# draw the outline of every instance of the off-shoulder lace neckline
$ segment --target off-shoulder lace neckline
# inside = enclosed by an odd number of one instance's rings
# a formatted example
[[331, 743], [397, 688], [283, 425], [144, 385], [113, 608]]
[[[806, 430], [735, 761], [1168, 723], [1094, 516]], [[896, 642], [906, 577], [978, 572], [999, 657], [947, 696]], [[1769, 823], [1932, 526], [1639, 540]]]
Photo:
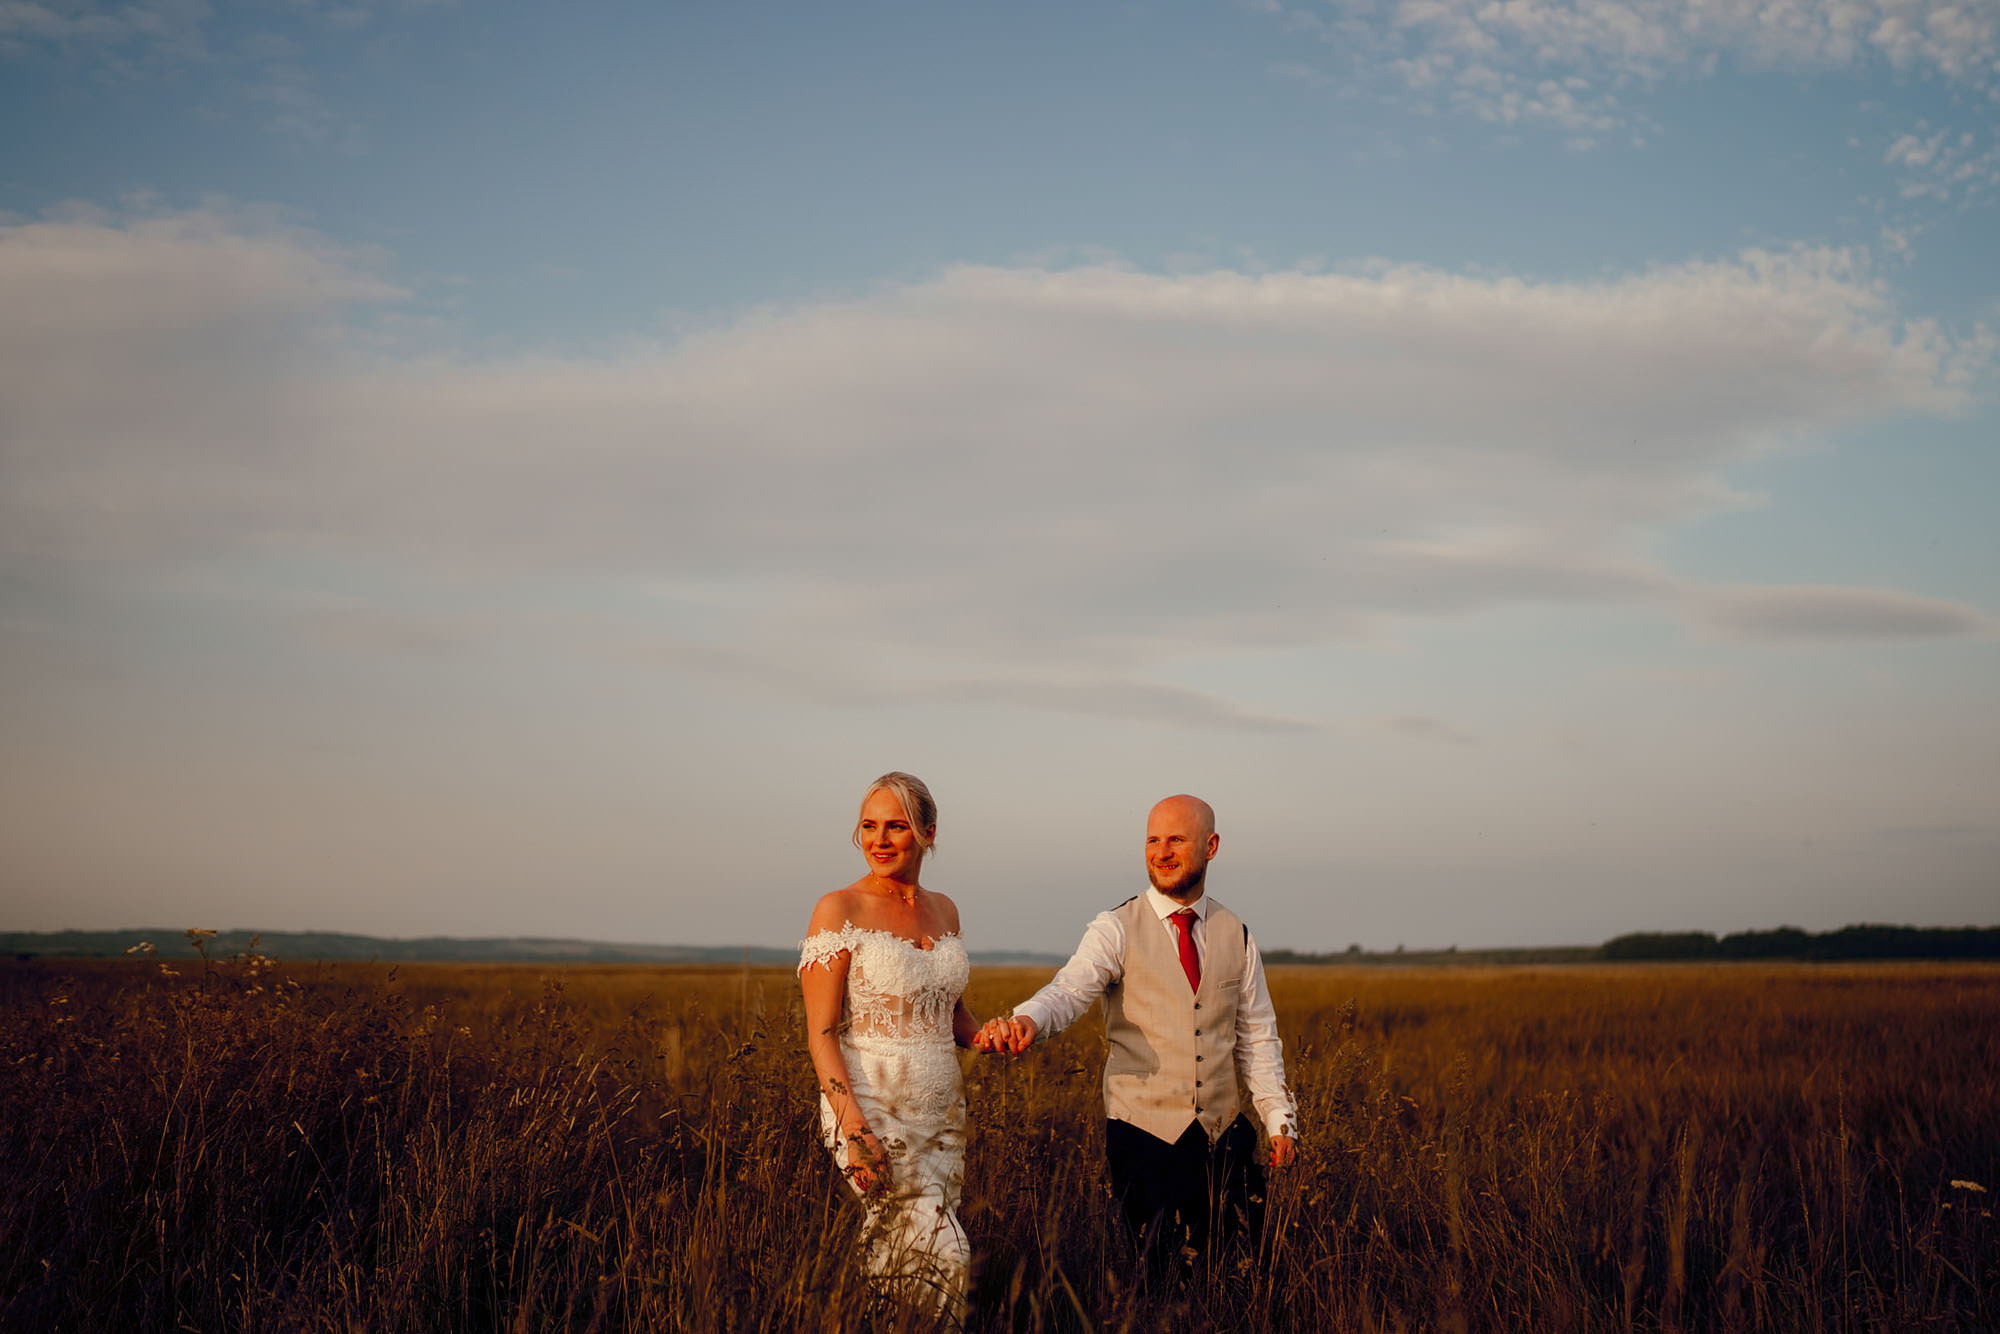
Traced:
[[888, 929], [858, 926], [846, 919], [838, 930], [823, 929], [810, 935], [807, 940], [823, 935], [836, 936], [851, 934], [866, 934], [877, 935], [902, 942], [918, 952], [931, 953], [946, 941], [961, 939], [958, 931], [948, 931], [930, 937], [932, 944], [927, 947], [917, 941]]

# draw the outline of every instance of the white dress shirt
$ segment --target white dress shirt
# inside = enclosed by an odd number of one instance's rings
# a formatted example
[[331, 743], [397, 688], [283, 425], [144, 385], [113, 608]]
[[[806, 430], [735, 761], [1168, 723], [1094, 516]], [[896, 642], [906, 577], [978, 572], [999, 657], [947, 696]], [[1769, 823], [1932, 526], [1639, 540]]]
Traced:
[[[1255, 939], [1245, 939], [1246, 959], [1238, 994], [1235, 1055], [1239, 1071], [1268, 1135], [1297, 1138], [1295, 1104], [1285, 1082], [1282, 1047]], [[1038, 1039], [1054, 1036], [1074, 1022], [1124, 974], [1125, 930], [1115, 913], [1106, 910], [1091, 920], [1074, 955], [1046, 986], [1011, 1012], [1032, 1019], [1038, 1028]], [[1178, 949], [1179, 930], [1169, 918], [1185, 906], [1197, 913], [1192, 928], [1198, 958], [1207, 966], [1206, 917], [1211, 900], [1205, 894], [1186, 906], [1150, 887], [1144, 898]]]

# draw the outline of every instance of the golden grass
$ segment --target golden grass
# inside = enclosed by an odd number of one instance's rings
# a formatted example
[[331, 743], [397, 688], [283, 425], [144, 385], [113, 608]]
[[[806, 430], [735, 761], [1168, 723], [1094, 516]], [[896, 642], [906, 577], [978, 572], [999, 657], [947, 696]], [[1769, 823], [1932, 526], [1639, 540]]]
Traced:
[[[2000, 1165], [2000, 967], [1722, 965], [1488, 970], [1275, 969], [1272, 983], [1308, 1137], [1303, 1164], [1275, 1187], [1261, 1262], [1219, 1265], [1166, 1292], [1136, 1288], [1101, 1177], [1100, 1034], [1090, 1024], [1015, 1062], [966, 1057], [972, 1126], [964, 1217], [977, 1253], [975, 1329], [1970, 1330], [2000, 1326], [2000, 1237], [1990, 1213]], [[186, 966], [30, 963], [0, 967], [0, 1326], [11, 1329], [921, 1329], [919, 1314], [872, 1308], [848, 1261], [856, 1217], [813, 1138], [812, 1087], [795, 984], [785, 969], [495, 966]], [[1046, 971], [978, 969], [968, 1001], [982, 1017], [1026, 995]]]

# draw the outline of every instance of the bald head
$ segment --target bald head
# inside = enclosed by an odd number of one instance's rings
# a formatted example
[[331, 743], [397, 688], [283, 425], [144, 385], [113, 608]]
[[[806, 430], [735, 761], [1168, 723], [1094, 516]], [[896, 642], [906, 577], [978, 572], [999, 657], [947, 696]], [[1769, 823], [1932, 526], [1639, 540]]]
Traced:
[[1164, 815], [1181, 820], [1191, 820], [1197, 822], [1204, 837], [1215, 833], [1215, 817], [1213, 809], [1208, 803], [1191, 795], [1179, 794], [1162, 799], [1155, 805], [1149, 815], [1149, 822]]
[[1166, 798], [1153, 806], [1147, 822], [1146, 851], [1149, 879], [1158, 891], [1184, 904], [1191, 904], [1202, 895], [1207, 865], [1219, 847], [1213, 809], [1203, 800], [1183, 794]]

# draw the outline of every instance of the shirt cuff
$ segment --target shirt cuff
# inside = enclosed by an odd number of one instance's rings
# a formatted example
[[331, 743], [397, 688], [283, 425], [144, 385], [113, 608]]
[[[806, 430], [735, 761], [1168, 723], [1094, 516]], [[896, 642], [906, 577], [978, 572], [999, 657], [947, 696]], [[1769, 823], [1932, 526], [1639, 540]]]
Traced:
[[1298, 1139], [1295, 1116], [1292, 1112], [1280, 1110], [1266, 1116], [1266, 1136], [1273, 1138], [1281, 1136]]
[[1051, 1027], [1049, 1017], [1043, 1008], [1031, 1001], [1016, 1006], [1011, 1013], [1013, 1017], [1027, 1017], [1035, 1023], [1037, 1030], [1036, 1041], [1049, 1037]]

